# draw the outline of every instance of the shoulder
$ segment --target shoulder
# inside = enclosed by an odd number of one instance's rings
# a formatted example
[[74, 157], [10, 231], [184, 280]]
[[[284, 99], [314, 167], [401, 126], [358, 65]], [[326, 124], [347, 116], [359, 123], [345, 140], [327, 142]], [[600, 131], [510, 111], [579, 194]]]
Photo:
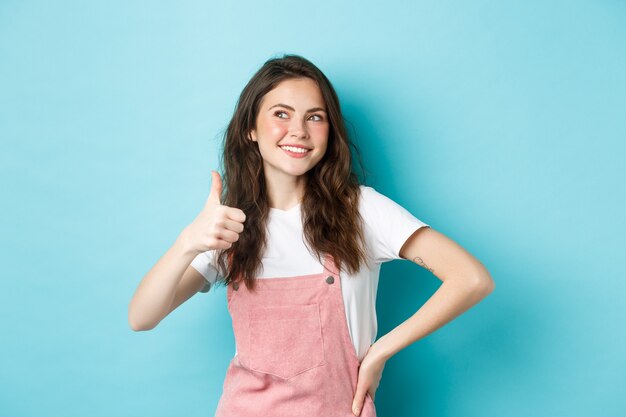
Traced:
[[374, 201], [384, 199], [389, 199], [389, 198], [371, 186], [361, 184], [359, 187], [362, 198], [366, 200], [372, 200]]
[[428, 225], [400, 204], [370, 186], [361, 186], [360, 212], [366, 229], [371, 235], [373, 258], [379, 263], [401, 258], [399, 251], [410, 235], [420, 228]]
[[361, 213], [366, 215], [380, 212], [386, 210], [391, 206], [394, 207], [398, 205], [395, 202], [385, 195], [381, 193], [371, 186], [364, 185], [360, 185], [360, 209]]
[[366, 203], [370, 202], [370, 200], [376, 200], [377, 196], [377, 195], [381, 194], [373, 188], [373, 187], [365, 185], [361, 185], [359, 186], [360, 192], [360, 204], [363, 205]]
[[364, 223], [365, 228], [372, 231], [376, 234], [389, 226], [385, 224], [385, 219], [394, 214], [401, 207], [392, 200], [372, 187], [365, 185], [360, 185], [359, 212]]
[[373, 217], [382, 219], [387, 223], [392, 222], [395, 220], [403, 222], [409, 221], [422, 223], [407, 208], [370, 186], [361, 185], [360, 211], [363, 217]]

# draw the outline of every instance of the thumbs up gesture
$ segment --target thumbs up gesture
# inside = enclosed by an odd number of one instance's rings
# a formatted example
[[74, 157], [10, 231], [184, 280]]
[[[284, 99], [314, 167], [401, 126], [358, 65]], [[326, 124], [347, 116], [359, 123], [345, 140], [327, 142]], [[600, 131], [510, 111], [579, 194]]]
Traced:
[[191, 224], [185, 229], [187, 246], [193, 251], [199, 253], [216, 249], [227, 249], [231, 247], [233, 242], [239, 240], [239, 235], [243, 230], [246, 217], [244, 212], [239, 209], [226, 206], [221, 204], [222, 185], [222, 181], [218, 172], [212, 170], [212, 181], [210, 193], [201, 212]]

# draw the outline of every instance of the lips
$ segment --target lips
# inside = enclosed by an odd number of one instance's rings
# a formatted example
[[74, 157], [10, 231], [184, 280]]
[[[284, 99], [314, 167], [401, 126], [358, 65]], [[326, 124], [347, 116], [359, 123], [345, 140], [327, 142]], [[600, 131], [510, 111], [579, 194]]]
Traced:
[[[311, 150], [307, 148], [295, 146], [289, 146], [283, 145], [279, 147], [285, 152], [285, 153], [291, 157], [296, 158], [301, 158], [305, 157], [309, 154]], [[293, 149], [298, 149], [307, 150], [305, 151], [296, 151]]]
[[311, 150], [312, 149], [301, 145], [287, 144], [283, 144], [278, 146], [281, 147], [286, 146], [298, 148], [301, 149]]

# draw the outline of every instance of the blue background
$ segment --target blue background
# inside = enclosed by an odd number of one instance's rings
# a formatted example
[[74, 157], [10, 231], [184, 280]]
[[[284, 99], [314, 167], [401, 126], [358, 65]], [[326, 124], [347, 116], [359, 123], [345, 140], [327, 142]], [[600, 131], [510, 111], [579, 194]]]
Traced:
[[[457, 242], [488, 266], [497, 289], [471, 310], [388, 360], [376, 398], [379, 416], [623, 416], [626, 408], [625, 247], [626, 5], [625, 1], [317, 2], [46, 2], [1, 0], [0, 5], [0, 184], [2, 188], [0, 322], [0, 414], [4, 416], [213, 416], [234, 344], [223, 288], [193, 297], [150, 332], [132, 332], [127, 321], [127, 306], [140, 280], [198, 213], [208, 195], [222, 135], [242, 87], [267, 58], [283, 53], [299, 53], [318, 65], [335, 85], [370, 173], [369, 184]], [[406, 260], [383, 265], [378, 301], [379, 337], [412, 315], [441, 284], [437, 278]]]

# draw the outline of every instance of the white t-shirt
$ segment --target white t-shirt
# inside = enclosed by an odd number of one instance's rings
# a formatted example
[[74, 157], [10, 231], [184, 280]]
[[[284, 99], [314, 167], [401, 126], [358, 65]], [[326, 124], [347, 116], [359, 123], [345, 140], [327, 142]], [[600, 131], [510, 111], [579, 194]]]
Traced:
[[[370, 346], [375, 342], [377, 334], [376, 298], [380, 268], [383, 262], [400, 259], [399, 251], [408, 238], [420, 227], [431, 227], [417, 218], [404, 208], [369, 186], [360, 185], [361, 195], [359, 208], [363, 221], [365, 239], [369, 265], [363, 264], [356, 276], [348, 276], [344, 271], [340, 273], [342, 292], [349, 332], [358, 358], [362, 360]], [[274, 208], [270, 208], [267, 226], [268, 234], [268, 244], [263, 258], [259, 279], [322, 273], [324, 268], [306, 247], [300, 215], [300, 203], [287, 211]], [[207, 279], [207, 284], [200, 292], [208, 292], [215, 279], [224, 279], [218, 272], [214, 260], [216, 251], [209, 251], [199, 254], [190, 264]]]

